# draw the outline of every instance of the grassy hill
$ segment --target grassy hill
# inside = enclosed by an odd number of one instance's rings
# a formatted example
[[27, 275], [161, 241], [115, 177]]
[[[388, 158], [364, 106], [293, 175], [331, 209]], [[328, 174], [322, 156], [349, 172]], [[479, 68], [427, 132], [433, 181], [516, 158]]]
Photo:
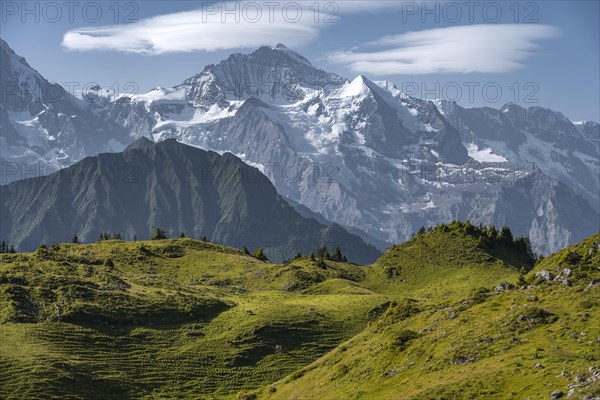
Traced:
[[[554, 391], [562, 391], [564, 398], [571, 390], [573, 398], [590, 399], [600, 395], [600, 282], [591, 287], [592, 280], [600, 278], [600, 233], [579, 244], [544, 259], [526, 277], [522, 287], [509, 290], [474, 289], [464, 292], [461, 300], [432, 304], [420, 298], [391, 304], [381, 316], [362, 332], [310, 365], [290, 375], [257, 394], [260, 399], [496, 399], [550, 399]], [[558, 275], [557, 268], [572, 268], [571, 287], [559, 280], [540, 282], [535, 273], [545, 269]], [[423, 239], [429, 242], [433, 235]]]
[[[589, 281], [598, 274], [598, 237], [589, 239], [573, 250], [583, 255], [590, 252], [569, 287], [558, 281], [540, 283], [534, 273], [559, 266], [570, 250], [547, 258], [534, 267], [529, 254], [511, 240], [483, 239], [482, 230], [469, 224], [454, 223], [423, 232], [405, 244], [391, 247], [374, 265], [364, 266], [327, 260], [323, 266], [305, 256], [283, 265], [262, 261], [231, 248], [190, 239], [131, 242], [108, 240], [93, 244], [60, 244], [28, 254], [0, 254], [0, 399], [96, 399], [119, 398], [153, 399], [172, 398], [205, 399], [265, 398], [298, 399], [511, 398], [546, 398], [555, 389], [561, 388], [599, 361], [598, 287], [586, 289]], [[516, 285], [536, 284], [532, 288], [494, 293], [494, 287], [503, 281]], [[598, 386], [587, 385], [581, 393], [591, 393]], [[558, 378], [564, 367], [569, 376]], [[544, 368], [532, 367], [538, 361]]]
[[370, 273], [367, 279], [369, 286], [374, 288], [379, 292], [391, 295], [396, 294], [415, 296], [437, 300], [461, 297], [471, 289], [482, 286], [487, 287], [504, 280], [516, 283], [522, 269], [531, 269], [534, 261], [527, 252], [514, 247], [512, 239], [505, 241], [488, 239], [487, 228], [484, 232], [479, 228], [467, 223], [456, 222], [452, 224], [439, 226], [417, 235], [411, 240], [400, 245], [390, 247], [370, 268]]
[[0, 362], [3, 366], [0, 376], [0, 397], [38, 399], [170, 398], [175, 395], [190, 398], [230, 398], [242, 390], [255, 388], [277, 380], [316, 359], [366, 326], [368, 310], [385, 300], [381, 296], [339, 292], [333, 289], [306, 295], [305, 290], [327, 281], [356, 282], [364, 277], [363, 267], [327, 261], [327, 269], [318, 268], [306, 257], [284, 266], [260, 261], [237, 250], [191, 239], [176, 239], [159, 241], [129, 242], [111, 240], [87, 245], [63, 244], [29, 254], [3, 254], [0, 266]]

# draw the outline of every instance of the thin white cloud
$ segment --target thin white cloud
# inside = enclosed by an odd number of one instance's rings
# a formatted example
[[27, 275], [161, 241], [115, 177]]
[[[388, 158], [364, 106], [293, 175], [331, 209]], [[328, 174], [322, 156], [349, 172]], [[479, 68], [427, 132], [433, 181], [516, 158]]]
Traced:
[[236, 15], [220, 13], [209, 13], [204, 10], [174, 13], [148, 18], [135, 23], [98, 27], [82, 28], [69, 31], [64, 35], [62, 44], [66, 49], [83, 51], [96, 50], [107, 50], [155, 55], [176, 52], [211, 51], [227, 49], [253, 47], [280, 42], [295, 46], [302, 46], [315, 39], [318, 34], [318, 27], [307, 14], [294, 23], [296, 18], [291, 9], [285, 19], [281, 12], [272, 14], [272, 18], [263, 9], [263, 14], [259, 19], [256, 13], [249, 9], [246, 14], [240, 14], [236, 23]]
[[[255, 47], [280, 42], [293, 47], [305, 46], [317, 38], [321, 29], [334, 26], [345, 15], [369, 10], [375, 12], [402, 5], [401, 1], [362, 1], [339, 2], [321, 1], [317, 7], [315, 2], [283, 2], [268, 6], [269, 2], [252, 2], [208, 3], [198, 10], [160, 15], [129, 24], [123, 24], [99, 27], [90, 27], [71, 30], [64, 34], [62, 44], [65, 49], [79, 51], [102, 50], [138, 53], [154, 55], [178, 52], [211, 51]], [[234, 14], [226, 11], [237, 10]]]
[[367, 46], [388, 47], [384, 50], [376, 51], [358, 51], [336, 52], [329, 54], [328, 58], [331, 62], [345, 64], [354, 72], [381, 75], [478, 72], [485, 73], [499, 73], [510, 72], [522, 67], [522, 62], [534, 54], [539, 46], [536, 42], [559, 35], [558, 29], [552, 26], [533, 24], [481, 24], [449, 27], [410, 32], [398, 35], [384, 37], [377, 41], [365, 44]]

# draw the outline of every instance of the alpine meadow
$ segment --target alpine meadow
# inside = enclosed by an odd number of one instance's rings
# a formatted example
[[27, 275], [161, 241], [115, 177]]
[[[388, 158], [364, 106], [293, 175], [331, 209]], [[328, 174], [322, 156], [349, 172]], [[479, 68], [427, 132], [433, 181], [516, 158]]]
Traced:
[[312, 1], [93, 1], [53, 2], [0, 2], [0, 399], [13, 400], [498, 400], [600, 400], [600, 123], [600, 2], [596, 1]]

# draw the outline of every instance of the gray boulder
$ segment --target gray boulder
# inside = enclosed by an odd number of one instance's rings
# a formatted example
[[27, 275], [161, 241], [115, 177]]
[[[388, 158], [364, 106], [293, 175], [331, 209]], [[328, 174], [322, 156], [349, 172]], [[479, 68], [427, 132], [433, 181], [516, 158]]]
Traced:
[[572, 277], [573, 273], [573, 269], [571, 268], [565, 268], [561, 271], [560, 271], [556, 278], [558, 280], [562, 280], [567, 278]]
[[535, 278], [539, 278], [538, 277], [542, 279], [542, 281], [552, 281], [554, 278], [554, 276], [550, 271], [546, 270], [542, 270], [535, 273]]
[[509, 282], [503, 281], [495, 287], [494, 291], [497, 292], [499, 292], [513, 290], [515, 289], [515, 286]]

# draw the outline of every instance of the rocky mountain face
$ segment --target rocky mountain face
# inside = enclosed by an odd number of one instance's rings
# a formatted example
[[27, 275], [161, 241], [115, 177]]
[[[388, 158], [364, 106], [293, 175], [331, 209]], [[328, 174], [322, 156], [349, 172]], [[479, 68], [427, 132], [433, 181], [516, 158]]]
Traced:
[[102, 232], [119, 232], [123, 238], [146, 240], [157, 226], [165, 229], [170, 237], [177, 237], [182, 232], [198, 237], [205, 236], [219, 243], [240, 248], [245, 245], [250, 249], [263, 247], [270, 258], [279, 261], [292, 258], [298, 250], [305, 254], [325, 244], [334, 249], [337, 244], [344, 250], [349, 259], [362, 263], [371, 263], [382, 253], [337, 225], [322, 225], [315, 220], [303, 217], [278, 195], [270, 181], [256, 169], [245, 164], [231, 153], [219, 154], [178, 143], [172, 139], [155, 144], [146, 139], [139, 139], [121, 153], [106, 153], [86, 158], [70, 167], [46, 176], [22, 180], [0, 187], [1, 238], [16, 244], [46, 243], [69, 241], [75, 232], [83, 242], [96, 241]]
[[437, 101], [437, 105], [446, 118], [459, 130], [462, 140], [470, 151], [470, 155], [481, 161], [506, 161], [522, 164], [534, 164], [547, 174], [556, 178], [565, 183], [589, 201], [597, 212], [600, 207], [600, 125], [589, 121], [573, 123], [560, 113], [540, 107], [531, 107], [527, 109], [511, 103], [506, 104], [499, 110], [488, 108], [463, 108], [453, 102]]
[[97, 115], [87, 109], [87, 104], [59, 85], [50, 83], [27, 63], [25, 59], [17, 55], [4, 40], [0, 39], [0, 77], [1, 87], [0, 116], [0, 160], [2, 167], [0, 185], [15, 180], [49, 173], [80, 160], [87, 155], [97, 154], [103, 151], [122, 150], [131, 139], [126, 129], [120, 125]]
[[470, 219], [474, 223], [510, 225], [516, 235], [530, 235], [536, 251], [548, 253], [580, 240], [598, 230], [598, 124], [575, 125], [559, 113], [539, 108], [526, 109], [510, 104], [499, 110], [488, 108], [464, 109], [453, 103], [420, 100], [402, 93], [390, 81], [374, 82], [361, 75], [351, 81], [312, 66], [308, 60], [282, 45], [262, 47], [250, 54], [235, 54], [218, 64], [208, 66], [199, 74], [172, 88], [157, 88], [143, 95], [104, 97], [102, 88], [94, 88], [96, 96], [107, 100], [86, 105], [85, 110], [111, 125], [118, 125], [129, 134], [128, 141], [145, 136], [157, 141], [171, 138], [201, 148], [233, 153], [265, 174], [282, 195], [337, 223], [362, 230], [378, 240], [396, 243], [406, 240], [422, 225], [434, 225], [454, 219]]

